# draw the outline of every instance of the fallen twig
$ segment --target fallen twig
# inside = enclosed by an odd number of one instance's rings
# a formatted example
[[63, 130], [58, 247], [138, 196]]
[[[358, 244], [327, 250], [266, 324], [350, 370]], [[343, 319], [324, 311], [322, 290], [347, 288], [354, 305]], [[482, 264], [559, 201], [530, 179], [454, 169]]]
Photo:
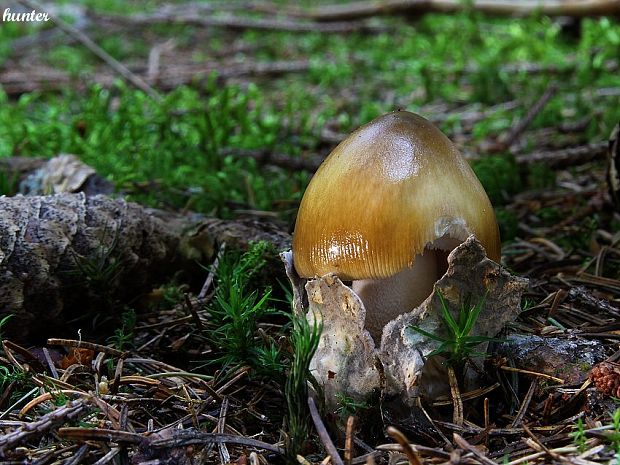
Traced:
[[66, 427], [59, 429], [58, 434], [65, 439], [113, 442], [125, 444], [144, 444], [151, 448], [159, 448], [182, 447], [192, 445], [221, 444], [225, 443], [242, 445], [259, 448], [284, 455], [284, 449], [274, 445], [250, 438], [228, 434], [202, 432], [194, 429], [174, 430], [171, 438], [162, 438], [162, 433], [142, 434], [116, 430], [96, 428]]
[[173, 50], [176, 45], [175, 39], [170, 39], [165, 42], [157, 44], [151, 48], [149, 52], [147, 69], [146, 74], [146, 80], [150, 85], [154, 85], [157, 81], [160, 73], [160, 59], [163, 52], [169, 52]]
[[346, 434], [344, 456], [344, 460], [346, 465], [352, 465], [352, 460], [354, 436], [354, 432], [353, 430], [355, 421], [355, 417], [349, 416], [347, 421], [346, 430]]
[[[217, 63], [211, 63], [189, 64], [160, 67], [154, 84], [161, 90], [170, 90], [182, 85], [199, 84], [214, 74], [220, 79], [225, 80], [251, 76], [274, 76], [290, 73], [305, 72], [311, 67], [307, 60], [285, 60], [269, 62], [248, 62], [225, 65]], [[100, 72], [90, 75], [81, 75], [79, 79], [71, 76], [67, 73], [56, 69], [42, 66], [25, 69], [8, 69], [0, 72], [0, 84], [8, 95], [17, 95], [34, 91], [58, 91], [70, 86], [78, 89], [85, 89], [88, 84], [95, 83], [105, 88], [113, 87], [117, 75], [110, 73]], [[148, 77], [148, 67], [137, 66], [130, 69], [134, 75]]]
[[504, 365], [498, 367], [505, 371], [509, 371], [542, 378], [561, 384], [564, 384], [564, 380], [560, 378], [549, 375], [545, 373], [540, 373], [529, 370], [520, 369]]
[[[55, 15], [48, 13], [49, 18], [61, 29], [68, 34], [76, 39], [97, 56], [106, 63], [114, 70], [137, 88], [140, 89], [157, 101], [161, 101], [161, 95], [141, 78], [133, 73], [124, 65], [110, 55], [95, 43], [84, 33]], [[43, 7], [33, 0], [17, 0], [23, 5], [29, 8], [40, 11], [46, 11]]]
[[221, 443], [236, 444], [263, 449], [268, 451], [277, 453], [281, 455], [285, 453], [284, 449], [278, 446], [251, 438], [228, 434], [216, 433], [207, 433], [190, 429], [185, 430], [176, 430], [173, 439], [158, 439], [150, 442], [150, 447], [161, 448], [165, 448], [173, 446], [186, 446], [196, 444]]
[[100, 352], [116, 357], [121, 357], [123, 358], [127, 356], [127, 353], [108, 346], [103, 345], [80, 340], [76, 340], [53, 338], [49, 338], [46, 342], [50, 345], [55, 345], [69, 347], [73, 347], [85, 349], [89, 349], [95, 352]]
[[93, 21], [129, 25], [133, 27], [165, 23], [184, 24], [202, 27], [216, 27], [234, 30], [245, 30], [250, 29], [295, 32], [346, 33], [355, 32], [367, 32], [372, 33], [385, 32], [388, 28], [369, 24], [359, 21], [351, 21], [331, 22], [327, 24], [319, 24], [315, 22], [294, 20], [290, 18], [254, 18], [229, 14], [222, 17], [204, 15], [195, 9], [166, 7], [165, 9], [154, 13], [128, 16], [93, 14], [89, 15]]
[[86, 406], [83, 400], [74, 400], [42, 416], [37, 420], [26, 424], [10, 433], [0, 436], [0, 458], [4, 458], [6, 452], [14, 450], [16, 446], [32, 437], [43, 434], [53, 428], [57, 425], [62, 424], [68, 420], [77, 418]]
[[528, 111], [525, 116], [514, 125], [505, 137], [499, 139], [497, 148], [499, 151], [504, 150], [512, 145], [521, 135], [555, 94], [558, 90], [558, 86], [554, 84], [549, 86], [536, 102]]
[[340, 457], [337, 450], [326, 429], [321, 419], [313, 397], [308, 397], [308, 403], [312, 419], [318, 434], [323, 444], [331, 458], [332, 463], [335, 465], [344, 465], [344, 463]]
[[618, 212], [620, 209], [620, 141], [620, 123], [613, 128], [608, 145], [607, 168], [606, 178], [608, 191], [613, 204]]
[[522, 424], [523, 428], [526, 433], [530, 438], [532, 440], [526, 440], [526, 443], [533, 449], [537, 451], [543, 451], [551, 458], [559, 461], [562, 457], [556, 452], [551, 450], [528, 428], [526, 424]]
[[573, 147], [553, 151], [535, 152], [527, 154], [517, 155], [515, 158], [518, 164], [542, 163], [551, 168], [560, 168], [584, 164], [596, 159], [602, 158], [606, 155], [608, 147], [608, 141], [591, 143], [583, 146]]
[[534, 379], [531, 383], [529, 388], [521, 404], [519, 409], [512, 422], [510, 426], [511, 428], [515, 428], [521, 425], [523, 419], [532, 400], [534, 394], [538, 385], [537, 379]]
[[88, 444], [83, 444], [68, 461], [64, 462], [64, 465], [77, 465], [81, 463], [83, 463], [82, 460], [86, 455], [88, 452]]
[[[224, 397], [221, 404], [219, 413], [218, 420], [216, 427], [216, 433], [221, 434], [225, 434], [226, 417], [228, 410], [229, 401], [228, 397]], [[218, 445], [219, 451], [219, 455], [221, 463], [230, 463], [230, 454], [224, 442], [219, 442]]]
[[456, 425], [461, 426], [463, 425], [463, 401], [461, 396], [457, 378], [453, 367], [449, 366], [447, 371], [450, 388], [451, 395], [453, 408], [453, 421]]
[[455, 433], [453, 435], [454, 442], [462, 449], [473, 454], [479, 462], [485, 465], [497, 465], [497, 462], [494, 461], [485, 456], [482, 452], [475, 447], [470, 444], [462, 437], [459, 434]]
[[387, 432], [390, 437], [398, 442], [402, 448], [403, 451], [407, 457], [410, 465], [422, 465], [422, 462], [416, 451], [413, 449], [405, 435], [401, 431], [391, 426], [387, 428]]

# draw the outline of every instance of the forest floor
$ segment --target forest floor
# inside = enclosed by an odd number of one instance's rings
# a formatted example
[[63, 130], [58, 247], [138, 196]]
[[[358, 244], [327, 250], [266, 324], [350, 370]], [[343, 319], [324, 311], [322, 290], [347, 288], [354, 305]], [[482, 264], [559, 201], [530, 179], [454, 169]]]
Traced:
[[[94, 0], [54, 7], [61, 19], [48, 24], [2, 23], [0, 37], [0, 161], [73, 153], [126, 199], [169, 212], [194, 213], [279, 230], [286, 245], [304, 189], [321, 161], [351, 130], [385, 112], [404, 108], [430, 119], [452, 139], [472, 165], [494, 205], [502, 237], [502, 266], [529, 281], [518, 318], [491, 344], [478, 389], [419, 404], [428, 421], [423, 432], [413, 424], [389, 424], [376, 406], [343, 397], [339, 410], [312, 420], [306, 405], [290, 406], [307, 387], [290, 382], [294, 366], [304, 355], [290, 310], [291, 292], [275, 249], [260, 242], [240, 250], [218, 244], [191, 274], [180, 271], [119, 297], [118, 264], [98, 255], [80, 263], [88, 293], [79, 322], [59, 320], [41, 339], [29, 340], [10, 324], [13, 311], [2, 301], [0, 376], [0, 463], [66, 464], [325, 463], [333, 444], [331, 464], [387, 463], [433, 464], [620, 463], [620, 201], [618, 124], [620, 119], [620, 23], [605, 17], [579, 20], [532, 15], [519, 20], [486, 16], [469, 8], [453, 14], [403, 15], [316, 21], [286, 3], [254, 2], [170, 4], [149, 1], [149, 14], [136, 2], [107, 2]], [[26, 168], [0, 172], [0, 194], [15, 196]], [[304, 426], [291, 426], [302, 417]]]

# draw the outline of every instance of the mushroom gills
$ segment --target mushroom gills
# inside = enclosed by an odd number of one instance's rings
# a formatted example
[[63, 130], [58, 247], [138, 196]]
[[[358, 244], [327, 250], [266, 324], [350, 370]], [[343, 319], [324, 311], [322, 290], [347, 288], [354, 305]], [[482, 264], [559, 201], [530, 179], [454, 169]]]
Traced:
[[392, 276], [382, 279], [366, 279], [353, 281], [351, 285], [352, 290], [358, 295], [364, 304], [366, 311], [365, 327], [376, 341], [380, 341], [383, 328], [387, 323], [401, 314], [409, 312], [416, 308], [432, 293], [434, 284], [447, 270], [447, 257], [451, 250], [463, 241], [444, 236], [427, 245], [423, 253], [415, 256], [413, 265], [402, 270]]

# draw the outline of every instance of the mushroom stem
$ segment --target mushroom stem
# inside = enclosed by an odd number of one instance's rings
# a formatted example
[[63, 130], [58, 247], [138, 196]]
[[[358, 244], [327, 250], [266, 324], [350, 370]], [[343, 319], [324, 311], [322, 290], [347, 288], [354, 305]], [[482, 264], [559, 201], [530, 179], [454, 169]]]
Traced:
[[380, 342], [383, 328], [387, 323], [403, 313], [410, 312], [421, 304], [432, 292], [434, 284], [447, 269], [447, 251], [435, 249], [426, 249], [422, 255], [416, 255], [413, 265], [388, 278], [374, 280], [370, 279], [352, 281], [352, 289], [360, 298], [364, 304], [366, 311], [365, 327], [370, 333], [374, 340]]

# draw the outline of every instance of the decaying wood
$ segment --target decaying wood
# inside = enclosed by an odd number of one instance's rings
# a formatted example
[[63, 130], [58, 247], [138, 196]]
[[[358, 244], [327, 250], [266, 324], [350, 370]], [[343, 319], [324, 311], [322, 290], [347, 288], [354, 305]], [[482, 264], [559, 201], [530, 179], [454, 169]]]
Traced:
[[439, 13], [455, 13], [469, 9], [491, 15], [526, 16], [535, 13], [551, 16], [570, 16], [579, 17], [620, 14], [620, 3], [616, 0], [475, 0], [465, 3], [459, 0], [386, 0], [378, 2], [370, 0], [359, 1], [320, 6], [305, 12], [298, 10], [297, 14], [319, 21], [346, 21], [382, 15]]
[[[227, 220], [216, 218], [207, 218], [201, 217], [194, 227], [191, 232], [184, 233], [184, 240], [188, 242], [191, 248], [212, 257], [218, 252], [219, 244], [226, 243], [226, 247], [244, 249], [252, 242], [266, 241], [272, 244], [279, 252], [290, 248], [291, 236], [274, 223], [261, 221], [251, 218], [232, 220]], [[175, 219], [179, 222], [181, 226], [187, 227], [188, 220], [166, 212], [160, 213], [154, 211], [154, 214], [162, 217], [168, 222]]]
[[84, 309], [84, 302], [92, 301], [94, 295], [100, 294], [104, 305], [108, 295], [139, 293], [153, 279], [178, 258], [179, 237], [138, 205], [101, 196], [87, 197], [83, 193], [52, 196], [14, 197], [0, 198], [0, 230], [4, 231], [0, 239], [0, 315], [14, 314], [7, 326], [7, 333], [20, 339], [59, 322], [59, 317], [75, 319]]
[[620, 122], [614, 129], [610, 138], [607, 153], [607, 173], [606, 178], [609, 195], [617, 211], [620, 211], [620, 144], [619, 140], [620, 136]]
[[277, 230], [276, 226], [265, 227], [254, 220], [243, 222], [188, 217], [144, 208], [137, 204], [99, 195], [91, 197], [80, 193], [49, 196], [21, 196], [0, 198], [0, 285], [0, 317], [13, 314], [2, 334], [20, 340], [45, 330], [49, 335], [50, 327], [62, 326], [62, 322], [81, 316], [87, 306], [108, 316], [114, 299], [131, 299], [177, 271], [187, 268], [194, 260], [208, 261], [221, 242], [238, 247], [247, 246], [249, 240], [270, 240], [285, 249], [290, 242], [287, 234]]
[[539, 377], [546, 379], [561, 379], [566, 384], [581, 384], [588, 376], [589, 369], [595, 364], [605, 359], [605, 350], [604, 345], [601, 341], [585, 339], [575, 335], [560, 337], [542, 337], [535, 335], [525, 335], [513, 334], [508, 336], [496, 346], [496, 353], [510, 361], [510, 365], [532, 373], [537, 373]]

